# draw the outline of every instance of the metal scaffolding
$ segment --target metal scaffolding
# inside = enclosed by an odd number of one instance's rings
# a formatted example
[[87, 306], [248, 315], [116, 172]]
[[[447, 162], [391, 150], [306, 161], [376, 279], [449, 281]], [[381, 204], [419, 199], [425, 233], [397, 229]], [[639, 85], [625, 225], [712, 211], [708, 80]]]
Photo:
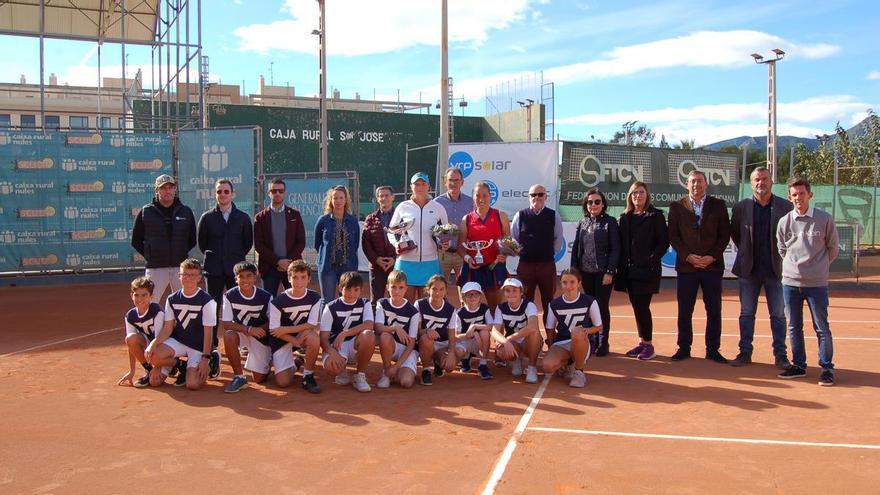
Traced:
[[[139, 128], [159, 130], [186, 127], [203, 127], [206, 115], [205, 98], [206, 76], [200, 69], [203, 58], [201, 38], [201, 0], [195, 0], [195, 6], [191, 0], [67, 0], [63, 3], [46, 0], [7, 0], [0, 3], [0, 35], [8, 35], [39, 38], [40, 106], [40, 121], [45, 124], [45, 39], [95, 42], [98, 46], [98, 81], [96, 85], [99, 117], [101, 112], [102, 83], [101, 79], [102, 49], [105, 43], [120, 45], [121, 85], [118, 89], [121, 99], [121, 114], [130, 122], [142, 119], [148, 120], [137, 122]], [[137, 80], [127, 78], [127, 45], [151, 46], [151, 77], [149, 90], [145, 91], [136, 84]], [[135, 116], [132, 100], [148, 100], [150, 104], [149, 112]], [[200, 73], [196, 86], [190, 82], [191, 66]], [[191, 40], [191, 27], [195, 28], [195, 40]]]

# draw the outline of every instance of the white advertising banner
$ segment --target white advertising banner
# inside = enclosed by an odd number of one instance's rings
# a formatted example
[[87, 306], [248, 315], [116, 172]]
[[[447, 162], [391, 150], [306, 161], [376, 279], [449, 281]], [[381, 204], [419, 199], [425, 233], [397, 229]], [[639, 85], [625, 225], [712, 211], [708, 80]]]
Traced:
[[[557, 209], [558, 155], [558, 142], [543, 142], [541, 143], [493, 143], [449, 144], [449, 167], [460, 168], [466, 181], [465, 192], [470, 195], [470, 187], [479, 180], [489, 184], [493, 207], [506, 212], [512, 217], [514, 213], [528, 206], [528, 190], [531, 185], [539, 183], [546, 187], [548, 194], [546, 206]], [[445, 169], [438, 172], [441, 178]]]

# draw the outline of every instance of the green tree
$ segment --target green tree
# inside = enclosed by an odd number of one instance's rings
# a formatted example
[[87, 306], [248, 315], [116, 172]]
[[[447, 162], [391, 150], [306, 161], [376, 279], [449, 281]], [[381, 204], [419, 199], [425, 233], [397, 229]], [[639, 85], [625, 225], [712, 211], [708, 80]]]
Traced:
[[[652, 145], [655, 138], [655, 132], [644, 124], [640, 126], [632, 129], [629, 136], [630, 142], [633, 146], [642, 147], [647, 147]], [[625, 128], [621, 131], [617, 131], [609, 142], [619, 144], [627, 144]]]
[[670, 147], [665, 137], [665, 134], [661, 134], [661, 139], [659, 145], [660, 148], [666, 149], [670, 148]]

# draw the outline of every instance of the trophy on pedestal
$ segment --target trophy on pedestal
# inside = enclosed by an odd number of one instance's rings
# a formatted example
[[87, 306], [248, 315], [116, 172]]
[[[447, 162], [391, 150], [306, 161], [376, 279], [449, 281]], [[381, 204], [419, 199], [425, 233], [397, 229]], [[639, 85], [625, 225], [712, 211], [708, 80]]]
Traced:
[[398, 240], [398, 252], [401, 253], [410, 251], [416, 248], [416, 244], [410, 236], [409, 233], [409, 229], [414, 225], [414, 219], [409, 217], [405, 217], [400, 220], [398, 224], [384, 228], [386, 231], [397, 236]]
[[496, 240], [480, 240], [478, 241], [467, 241], [462, 244], [466, 249], [472, 250], [476, 252], [474, 258], [474, 263], [478, 265], [482, 265], [485, 261], [484, 257], [481, 252], [481, 249], [487, 248], [491, 246]]

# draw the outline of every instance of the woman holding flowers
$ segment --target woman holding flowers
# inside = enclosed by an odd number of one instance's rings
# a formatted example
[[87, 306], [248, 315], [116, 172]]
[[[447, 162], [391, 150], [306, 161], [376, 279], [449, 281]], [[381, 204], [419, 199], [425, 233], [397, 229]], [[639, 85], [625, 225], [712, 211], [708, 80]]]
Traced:
[[481, 287], [485, 295], [487, 304], [494, 310], [499, 301], [499, 288], [508, 275], [505, 263], [507, 255], [503, 252], [500, 240], [510, 235], [510, 223], [506, 213], [490, 207], [490, 189], [486, 182], [477, 182], [473, 189], [474, 210], [461, 219], [458, 247], [458, 251], [464, 261], [457, 280], [459, 287], [469, 282], [477, 282]]

